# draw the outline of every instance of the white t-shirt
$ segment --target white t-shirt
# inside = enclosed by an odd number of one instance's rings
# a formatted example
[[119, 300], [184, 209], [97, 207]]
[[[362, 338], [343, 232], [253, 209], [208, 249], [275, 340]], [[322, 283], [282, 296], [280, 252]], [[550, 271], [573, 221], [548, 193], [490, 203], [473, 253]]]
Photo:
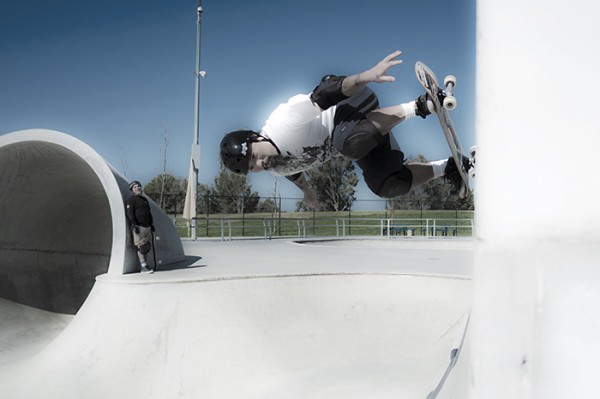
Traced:
[[290, 98], [287, 103], [281, 104], [271, 113], [261, 130], [261, 134], [271, 140], [281, 152], [277, 165], [269, 170], [275, 174], [282, 175], [292, 175], [319, 165], [340, 154], [333, 147], [331, 135], [334, 125], [335, 105], [323, 111], [311, 101], [309, 94], [300, 94]]

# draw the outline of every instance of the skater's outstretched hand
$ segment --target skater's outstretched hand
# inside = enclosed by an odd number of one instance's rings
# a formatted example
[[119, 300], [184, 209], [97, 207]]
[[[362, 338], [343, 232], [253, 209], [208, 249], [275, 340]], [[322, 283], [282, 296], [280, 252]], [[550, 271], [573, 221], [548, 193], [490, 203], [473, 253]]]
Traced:
[[376, 83], [391, 82], [395, 81], [395, 77], [387, 75], [387, 71], [392, 67], [401, 64], [402, 60], [396, 59], [401, 55], [401, 51], [397, 50], [387, 56], [373, 67], [368, 70], [358, 74], [347, 77], [342, 83], [342, 93], [347, 96], [351, 96], [358, 88], [372, 82]]
[[395, 81], [395, 77], [386, 75], [387, 71], [392, 67], [398, 65], [402, 63], [402, 60], [397, 60], [395, 59], [401, 55], [401, 51], [397, 50], [387, 56], [381, 61], [372, 68], [360, 74], [359, 73], [360, 79], [368, 83], [369, 82], [381, 83], [384, 82], [391, 82]]

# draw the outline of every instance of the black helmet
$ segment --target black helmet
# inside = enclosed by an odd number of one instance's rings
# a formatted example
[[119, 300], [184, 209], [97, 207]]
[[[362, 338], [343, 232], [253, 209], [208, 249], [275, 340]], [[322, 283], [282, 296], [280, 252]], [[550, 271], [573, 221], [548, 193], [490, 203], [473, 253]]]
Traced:
[[132, 181], [129, 185], [130, 192], [131, 191], [133, 191], [133, 188], [135, 185], [139, 185], [141, 188], [142, 184], [138, 181], [134, 181], [136, 180]]
[[246, 175], [249, 169], [249, 163], [251, 155], [250, 147], [250, 143], [258, 141], [259, 136], [256, 132], [249, 130], [238, 130], [226, 134], [222, 140], [220, 146], [220, 151], [221, 159], [226, 168], [237, 174]]

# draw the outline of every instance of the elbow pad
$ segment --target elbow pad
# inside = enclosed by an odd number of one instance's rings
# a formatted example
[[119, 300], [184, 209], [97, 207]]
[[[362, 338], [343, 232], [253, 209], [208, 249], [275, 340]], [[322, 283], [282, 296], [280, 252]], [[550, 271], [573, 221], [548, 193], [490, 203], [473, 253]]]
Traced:
[[320, 83], [313, 91], [310, 96], [312, 102], [317, 104], [323, 111], [349, 97], [342, 93], [342, 83], [346, 76], [327, 75], [322, 78]]

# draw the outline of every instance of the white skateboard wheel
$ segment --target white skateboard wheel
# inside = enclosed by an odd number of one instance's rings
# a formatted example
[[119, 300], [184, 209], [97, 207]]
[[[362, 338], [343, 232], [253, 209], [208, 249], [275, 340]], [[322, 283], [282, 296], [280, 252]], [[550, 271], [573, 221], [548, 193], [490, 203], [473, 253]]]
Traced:
[[453, 96], [448, 96], [444, 98], [443, 103], [443, 107], [448, 110], [453, 110], [455, 107], [456, 109], [457, 103], [456, 98]]
[[475, 145], [470, 148], [469, 154], [470, 152], [470, 161], [472, 165], [472, 166], [469, 170], [469, 175], [472, 179], [476, 177], [476, 161], [477, 145]]
[[477, 150], [477, 146], [475, 145], [470, 148], [470, 153], [471, 157], [475, 157]]
[[444, 86], [448, 86], [449, 82], [450, 83], [454, 86], [456, 86], [456, 77], [453, 75], [449, 75], [444, 78]]

